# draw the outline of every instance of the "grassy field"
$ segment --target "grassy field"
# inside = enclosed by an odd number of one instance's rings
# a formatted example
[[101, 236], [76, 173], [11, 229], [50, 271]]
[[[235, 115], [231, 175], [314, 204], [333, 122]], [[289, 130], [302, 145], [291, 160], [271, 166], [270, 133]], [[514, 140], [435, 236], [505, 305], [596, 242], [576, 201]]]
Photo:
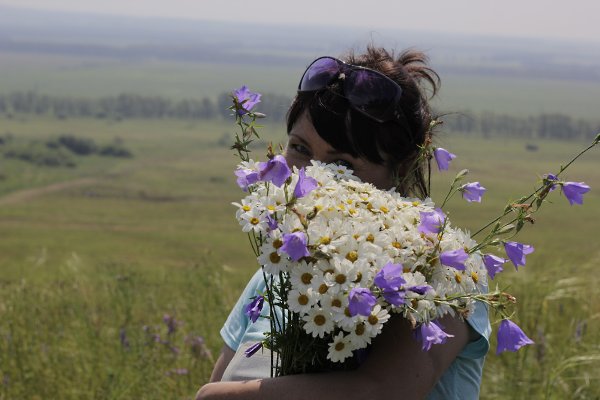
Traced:
[[[141, 61], [118, 61], [109, 59], [69, 56], [1, 53], [0, 58], [0, 67], [2, 71], [0, 78], [0, 93], [9, 93], [13, 91], [31, 91], [48, 95], [92, 98], [127, 93], [157, 96], [173, 99], [209, 97], [214, 99], [222, 93], [245, 84], [264, 93], [282, 94], [292, 98], [305, 65], [291, 66], [236, 65], [213, 63], [191, 63], [147, 60]], [[442, 91], [433, 104], [444, 112], [457, 112], [467, 110], [475, 112], [490, 111], [518, 116], [537, 115], [543, 113], [559, 113], [598, 122], [597, 101], [600, 96], [600, 82], [508, 76], [487, 76], [452, 74], [442, 74]], [[307, 65], [311, 61], [309, 57], [305, 61]]]
[[[117, 137], [135, 154], [133, 159], [110, 159], [94, 156], [78, 158], [76, 168], [38, 167], [18, 160], [0, 159], [0, 339], [0, 399], [50, 398], [71, 399], [188, 399], [208, 377], [221, 343], [218, 332], [232, 304], [256, 267], [244, 236], [234, 220], [234, 208], [229, 204], [242, 196], [231, 174], [237, 160], [219, 139], [233, 132], [233, 123], [160, 120], [132, 121], [64, 120], [20, 118], [0, 121], [0, 134], [11, 131], [16, 141], [44, 140], [67, 133], [105, 143]], [[585, 206], [570, 206], [562, 195], [553, 192], [552, 202], [538, 214], [537, 222], [518, 238], [537, 247], [520, 273], [509, 271], [497, 282], [519, 298], [518, 321], [537, 344], [514, 354], [488, 355], [481, 395], [485, 399], [533, 398], [562, 399], [596, 399], [600, 396], [599, 295], [597, 228], [600, 215], [600, 151], [588, 154], [566, 174], [567, 179], [586, 182], [594, 189], [585, 196]], [[555, 170], [586, 144], [565, 142], [540, 142], [538, 152], [527, 152], [523, 141], [441, 136], [438, 144], [459, 155], [448, 174], [434, 173], [434, 198], [440, 201], [455, 172], [468, 167], [470, 181], [480, 181], [488, 190], [482, 204], [465, 204], [459, 197], [452, 200], [448, 206], [454, 224], [476, 230], [507, 202], [532, 188], [540, 175]], [[263, 137], [269, 141], [283, 138], [283, 126], [266, 126]]]

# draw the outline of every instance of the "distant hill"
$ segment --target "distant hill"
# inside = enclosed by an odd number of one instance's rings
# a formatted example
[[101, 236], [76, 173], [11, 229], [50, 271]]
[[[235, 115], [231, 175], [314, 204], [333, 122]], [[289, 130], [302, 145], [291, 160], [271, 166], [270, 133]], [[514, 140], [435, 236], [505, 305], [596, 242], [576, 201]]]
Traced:
[[378, 44], [396, 48], [416, 47], [426, 49], [440, 73], [570, 79], [600, 82], [600, 45], [523, 38], [519, 39], [383, 29], [377, 32], [366, 31], [362, 28], [335, 28], [320, 26], [292, 26], [204, 21], [180, 19], [131, 17], [96, 14], [46, 11], [0, 6], [0, 63], [3, 53], [34, 53], [101, 57], [126, 60], [166, 60], [190, 62], [205, 62], [284, 66], [304, 63], [319, 55], [340, 53], [351, 47], [362, 47], [373, 39]]

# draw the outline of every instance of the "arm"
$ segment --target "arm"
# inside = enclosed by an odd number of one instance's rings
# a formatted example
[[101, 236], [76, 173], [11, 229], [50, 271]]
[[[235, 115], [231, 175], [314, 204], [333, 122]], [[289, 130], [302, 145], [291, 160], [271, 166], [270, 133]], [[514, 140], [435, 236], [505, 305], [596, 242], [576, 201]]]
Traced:
[[357, 370], [350, 371], [288, 376], [271, 379], [265, 379], [240, 382], [228, 382], [210, 383], [202, 387], [197, 395], [196, 400], [247, 399], [280, 399], [284, 393], [286, 399], [290, 400], [310, 398], [321, 398], [325, 392], [328, 398], [346, 400], [355, 399], [388, 398], [391, 392], [401, 394], [403, 399], [421, 399], [427, 395], [440, 377], [469, 341], [470, 332], [466, 323], [460, 319], [447, 316], [441, 320], [446, 332], [455, 335], [444, 344], [434, 345], [429, 352], [421, 350], [421, 344], [414, 339], [409, 323], [401, 317], [392, 318], [374, 344], [368, 358]]
[[231, 361], [235, 353], [229, 346], [223, 345], [222, 349], [213, 369], [209, 382], [216, 382], [220, 381], [222, 377], [225, 370]]

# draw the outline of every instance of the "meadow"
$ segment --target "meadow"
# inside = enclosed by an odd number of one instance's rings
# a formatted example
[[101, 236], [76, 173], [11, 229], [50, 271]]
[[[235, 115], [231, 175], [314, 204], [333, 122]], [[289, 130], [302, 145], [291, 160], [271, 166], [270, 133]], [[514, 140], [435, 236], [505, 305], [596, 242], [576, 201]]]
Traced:
[[[40, 167], [18, 160], [0, 159], [0, 207], [0, 399], [189, 399], [207, 379], [221, 344], [218, 331], [248, 278], [256, 269], [247, 240], [234, 219], [234, 208], [230, 203], [242, 197], [232, 175], [236, 160], [223, 138], [233, 137], [234, 127], [229, 121], [131, 120], [123, 121], [19, 117], [0, 119], [0, 134], [11, 133], [15, 142], [42, 141], [67, 133], [105, 143], [118, 138], [135, 156], [130, 159], [108, 159], [95, 156], [77, 158], [77, 167]], [[596, 399], [600, 394], [600, 314], [597, 267], [600, 262], [597, 233], [600, 204], [599, 152], [595, 149], [566, 172], [567, 179], [586, 182], [594, 189], [586, 195], [584, 206], [571, 206], [557, 191], [536, 217], [536, 225], [528, 226], [518, 240], [535, 245], [536, 250], [517, 274], [507, 265], [505, 274], [492, 283], [507, 288], [519, 301], [516, 319], [536, 343], [518, 352], [487, 356], [481, 399], [537, 398], [544, 399]], [[542, 174], [556, 170], [587, 143], [546, 141], [537, 143], [538, 151], [527, 151], [524, 140], [440, 135], [438, 144], [459, 155], [448, 173], [434, 173], [434, 199], [441, 200], [455, 172], [468, 167], [470, 181], [480, 181], [488, 190], [482, 204], [468, 204], [456, 197], [447, 206], [454, 224], [475, 230], [516, 197], [531, 190]], [[266, 141], [281, 141], [285, 133], [282, 125], [267, 125], [255, 149], [257, 158], [262, 158]]]

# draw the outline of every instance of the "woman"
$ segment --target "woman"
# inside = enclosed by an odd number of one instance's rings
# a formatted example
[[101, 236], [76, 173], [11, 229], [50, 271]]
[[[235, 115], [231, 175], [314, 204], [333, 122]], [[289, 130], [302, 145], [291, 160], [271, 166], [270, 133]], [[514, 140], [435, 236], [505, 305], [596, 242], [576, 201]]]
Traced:
[[[369, 46], [364, 54], [347, 56], [344, 62], [330, 57], [322, 57], [310, 64], [300, 81], [298, 93], [288, 113], [288, 142], [284, 156], [290, 166], [302, 167], [314, 160], [345, 165], [364, 181], [372, 183], [380, 189], [397, 188], [403, 195], [428, 196], [425, 174], [427, 160], [420, 159], [420, 148], [431, 142], [432, 117], [423, 85], [428, 84], [435, 95], [440, 81], [437, 74], [426, 65], [426, 58], [421, 52], [407, 51], [397, 57], [384, 49]], [[374, 399], [392, 397], [404, 399], [477, 399], [484, 357], [489, 347], [488, 339], [490, 330], [486, 307], [478, 302], [473, 314], [465, 321], [457, 317], [446, 316], [440, 320], [446, 332], [453, 335], [447, 342], [424, 351], [414, 337], [410, 324], [400, 316], [394, 316], [373, 343], [368, 356], [356, 370], [270, 378], [270, 355], [259, 353], [249, 359], [243, 357], [243, 351], [248, 345], [260, 340], [270, 326], [265, 318], [252, 325], [244, 313], [244, 307], [252, 296], [264, 288], [262, 274], [257, 272], [251, 280], [221, 331], [225, 344], [211, 376], [211, 382], [200, 389], [197, 399], [318, 399], [326, 396], [331, 399]]]

